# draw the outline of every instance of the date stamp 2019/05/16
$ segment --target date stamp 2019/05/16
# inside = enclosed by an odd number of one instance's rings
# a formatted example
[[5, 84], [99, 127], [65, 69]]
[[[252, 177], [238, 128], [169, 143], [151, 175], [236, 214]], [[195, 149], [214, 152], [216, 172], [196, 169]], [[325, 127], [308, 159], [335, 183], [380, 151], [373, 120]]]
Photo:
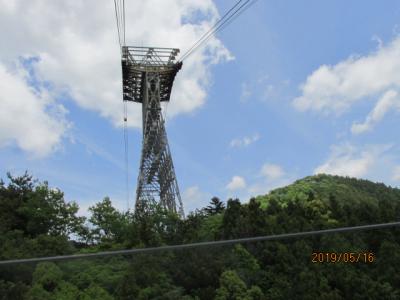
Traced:
[[375, 259], [374, 253], [370, 252], [313, 252], [311, 255], [311, 262], [314, 263], [373, 263]]

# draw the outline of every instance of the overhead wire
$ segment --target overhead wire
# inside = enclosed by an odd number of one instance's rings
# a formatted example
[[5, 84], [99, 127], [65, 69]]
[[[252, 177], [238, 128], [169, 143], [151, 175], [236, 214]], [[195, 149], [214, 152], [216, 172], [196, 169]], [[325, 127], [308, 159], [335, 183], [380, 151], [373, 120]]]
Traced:
[[[226, 28], [228, 26], [244, 12], [258, 1], [259, 0], [251, 0], [244, 4], [244, 5], [243, 9], [242, 9], [233, 15], [222, 24], [221, 25], [215, 33], [220, 32]], [[202, 44], [204, 45], [212, 36], [211, 34]]]
[[202, 46], [212, 37], [218, 32], [225, 28], [241, 14], [255, 3], [258, 0], [247, 0], [235, 10], [234, 9], [240, 4], [242, 0], [239, 0], [234, 6], [225, 13], [223, 17], [216, 22], [207, 32], [203, 34], [197, 42], [196, 42], [181, 56], [180, 61], [184, 61], [186, 59], [198, 49]]
[[[129, 177], [129, 137], [127, 129], [128, 129], [127, 118], [127, 101], [123, 99], [123, 128], [124, 150], [124, 154], [125, 176], [126, 200], [126, 207], [129, 212], [130, 206]], [[125, 14], [125, 1], [123, 0], [122, 1], [114, 0], [114, 4], [118, 35], [118, 40], [120, 48], [121, 54], [122, 56], [122, 47], [126, 45], [126, 36], [125, 38], [126, 33]]]
[[[201, 36], [199, 40], [195, 43], [182, 55], [181, 60], [182, 61], [187, 58], [204, 44], [216, 33], [222, 30], [248, 8], [258, 0], [247, 0], [242, 4], [241, 4], [243, 0], [240, 0], [232, 7], [206, 32]], [[114, 0], [114, 3], [116, 19], [118, 35], [118, 41], [120, 46], [121, 54], [122, 56], [122, 47], [126, 45], [126, 36], [125, 13], [125, 0]], [[129, 143], [127, 131], [127, 110], [126, 101], [124, 100], [124, 140], [125, 161], [126, 183], [127, 208], [129, 211], [129, 166], [128, 156], [129, 150]], [[165, 106], [164, 119], [166, 122], [168, 106]]]
[[270, 241], [315, 236], [326, 234], [328, 234], [372, 230], [381, 229], [392, 227], [400, 226], [400, 222], [389, 222], [391, 223], [372, 224], [357, 226], [344, 227], [329, 229], [300, 232], [279, 234], [264, 236], [244, 238], [225, 240], [214, 241], [183, 244], [155, 247], [108, 251], [102, 252], [82, 254], [58, 256], [40, 257], [36, 258], [16, 259], [0, 261], [0, 266], [23, 263], [33, 263], [47, 261], [57, 261], [92, 258], [119, 255], [128, 255], [144, 253], [150, 253], [171, 250], [177, 250], [201, 247], [210, 246], [218, 246], [255, 242]]
[[[122, 45], [121, 40], [121, 34], [120, 25], [119, 14], [119, 10], [117, 2], [117, 0], [114, 0], [115, 15], [116, 19], [117, 30], [118, 36], [118, 40], [120, 47], [120, 49]], [[121, 49], [119, 50], [121, 51]]]
[[[129, 212], [130, 206], [130, 201], [129, 180], [129, 141], [127, 117], [128, 113], [127, 105], [127, 101], [123, 99], [124, 107], [124, 124], [125, 146], [125, 163], [126, 191], [126, 195], [127, 209]], [[125, 14], [125, 1], [123, 0], [122, 7], [122, 13], [123, 35], [123, 42], [124, 48], [126, 45], [126, 35]]]
[[[130, 201], [129, 180], [129, 140], [127, 118], [128, 112], [127, 105], [127, 101], [123, 100], [124, 104], [124, 125], [125, 147], [125, 163], [126, 191], [126, 195], [127, 209], [129, 212], [130, 206]], [[125, 0], [122, 0], [122, 11], [121, 18], [122, 16], [123, 36], [123, 45], [125, 48], [126, 44], [126, 33], [125, 12]]]
[[127, 101], [123, 101], [124, 111], [124, 129], [123, 127], [124, 135], [124, 149], [125, 153], [124, 157], [125, 171], [125, 175], [126, 195], [126, 201], [127, 209], [129, 212], [130, 206], [130, 202], [129, 181], [129, 142], [127, 128]]
[[187, 50], [185, 54], [182, 55], [182, 59], [180, 60], [183, 60], [186, 55], [197, 45], [211, 32], [212, 32], [217, 25], [221, 22], [222, 22], [225, 17], [238, 5], [239, 5], [242, 0], [238, 0], [236, 4], [227, 11], [211, 28], [206, 32]]
[[124, 46], [126, 46], [126, 42], [125, 38], [126, 34], [125, 17], [125, 0], [123, 0], [123, 15], [122, 13], [123, 19], [123, 42]]

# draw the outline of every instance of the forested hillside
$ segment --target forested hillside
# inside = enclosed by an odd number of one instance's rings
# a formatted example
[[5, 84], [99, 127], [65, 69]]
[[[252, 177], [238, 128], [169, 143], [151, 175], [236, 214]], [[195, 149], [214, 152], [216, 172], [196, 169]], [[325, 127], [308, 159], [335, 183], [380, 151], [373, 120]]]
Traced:
[[[377, 299], [400, 299], [400, 229], [383, 229], [364, 232], [344, 233], [277, 241], [160, 252], [152, 254], [85, 259], [53, 263], [26, 264], [0, 267], [0, 299]], [[289, 186], [272, 191], [267, 195], [251, 199], [244, 205], [237, 199], [229, 199], [225, 203], [214, 197], [208, 206], [191, 213], [183, 220], [152, 203], [135, 213], [117, 211], [107, 197], [90, 208], [90, 218], [77, 217], [78, 205], [73, 202], [66, 202], [62, 191], [50, 188], [46, 182], [38, 182], [26, 174], [20, 177], [9, 177], [0, 183], [0, 260], [19, 258], [82, 253], [246, 237], [396, 221], [400, 220], [400, 190], [364, 180], [324, 175], [307, 177]], [[335, 252], [374, 253], [374, 262], [332, 262], [316, 263], [312, 261], [312, 252]]]

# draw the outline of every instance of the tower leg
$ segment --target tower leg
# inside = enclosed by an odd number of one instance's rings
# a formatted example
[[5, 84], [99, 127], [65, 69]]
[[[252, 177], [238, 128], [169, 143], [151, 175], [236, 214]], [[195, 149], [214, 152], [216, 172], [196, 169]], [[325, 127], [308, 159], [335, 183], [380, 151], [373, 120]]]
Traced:
[[160, 203], [166, 209], [178, 213], [183, 219], [184, 215], [182, 202], [175, 174], [172, 158], [169, 147], [163, 118], [161, 113], [160, 96], [160, 74], [157, 72], [143, 72], [142, 98], [143, 128], [143, 140], [139, 174], [138, 179], [136, 199], [136, 209], [143, 204], [143, 201]]

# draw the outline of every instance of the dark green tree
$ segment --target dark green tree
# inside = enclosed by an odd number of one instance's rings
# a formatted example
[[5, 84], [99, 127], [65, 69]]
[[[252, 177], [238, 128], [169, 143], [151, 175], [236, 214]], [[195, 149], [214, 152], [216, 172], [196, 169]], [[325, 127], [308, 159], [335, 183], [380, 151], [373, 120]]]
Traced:
[[225, 207], [224, 203], [217, 197], [213, 197], [210, 202], [210, 204], [203, 210], [207, 213], [205, 214], [212, 215], [221, 213], [224, 211]]
[[216, 291], [216, 295], [215, 300], [241, 300], [245, 298], [247, 288], [245, 283], [243, 282], [235, 271], [228, 270], [222, 273], [220, 279], [220, 287]]
[[39, 183], [26, 173], [19, 177], [14, 177], [8, 173], [9, 184], [6, 186], [2, 180], [0, 183], [0, 232], [3, 233], [15, 230], [19, 230], [23, 232], [25, 236], [35, 237], [41, 234], [46, 234], [56, 236], [66, 236], [70, 234], [79, 232], [85, 220], [84, 216], [79, 218], [76, 214], [79, 208], [75, 202], [65, 202], [64, 195], [59, 189], [53, 189], [49, 187], [47, 182]]
[[91, 231], [91, 237], [95, 243], [102, 242], [111, 242], [122, 243], [126, 237], [129, 224], [129, 213], [122, 213], [113, 207], [112, 203], [109, 197], [105, 197], [102, 201], [89, 208], [91, 215], [89, 222], [95, 226]]

